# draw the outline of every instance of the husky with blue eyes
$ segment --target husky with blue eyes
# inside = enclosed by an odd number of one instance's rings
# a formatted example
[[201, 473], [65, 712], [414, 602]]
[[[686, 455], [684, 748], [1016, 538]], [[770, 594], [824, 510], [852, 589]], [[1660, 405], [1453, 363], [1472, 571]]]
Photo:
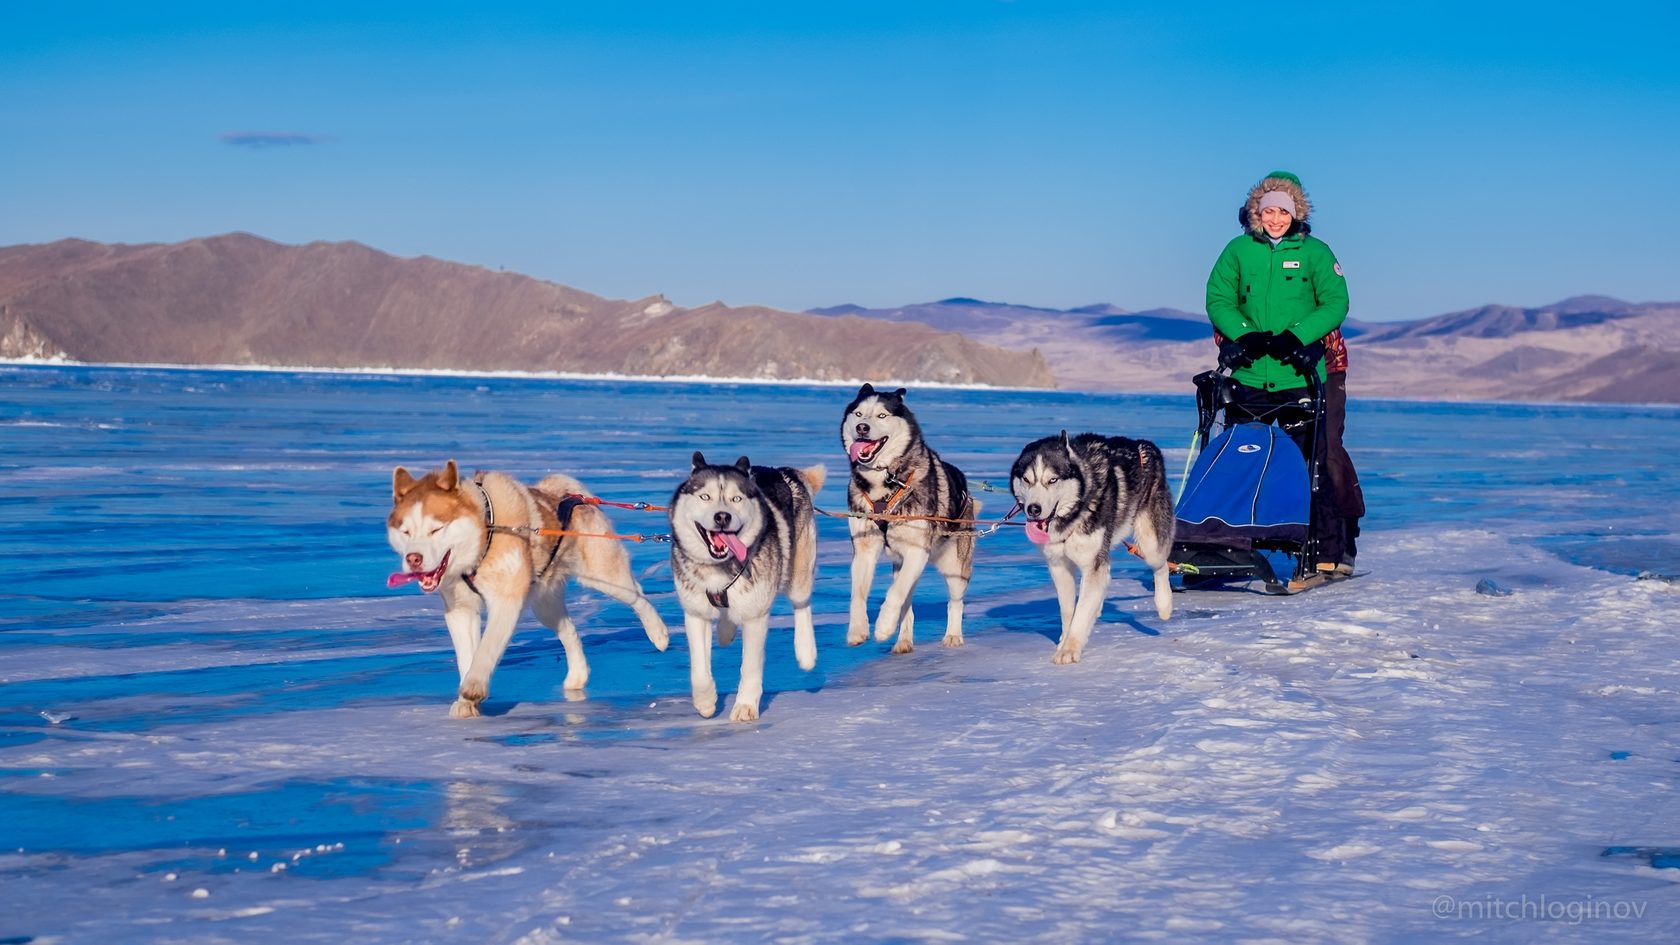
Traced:
[[675, 588], [683, 609], [690, 654], [692, 701], [700, 716], [711, 717], [717, 709], [717, 691], [710, 667], [714, 621], [718, 645], [729, 646], [738, 626], [743, 634], [741, 674], [731, 720], [741, 722], [758, 719], [770, 609], [777, 593], [786, 593], [793, 607], [795, 656], [801, 669], [812, 670], [817, 660], [812, 603], [816, 564], [816, 536], [813, 497], [827, 477], [822, 465], [802, 469], [754, 467], [744, 455], [731, 465], [709, 465], [700, 451], [694, 453], [691, 475], [676, 489], [669, 506], [672, 535], [671, 563]]
[[1011, 470], [1011, 490], [1025, 515], [1027, 536], [1044, 554], [1057, 595], [1062, 631], [1053, 663], [1077, 663], [1100, 614], [1111, 575], [1111, 552], [1131, 534], [1136, 552], [1153, 571], [1153, 599], [1159, 617], [1170, 618], [1173, 606], [1167, 565], [1175, 530], [1174, 508], [1160, 451], [1152, 442], [1084, 433], [1071, 438], [1064, 432], [1032, 442], [1022, 450]]

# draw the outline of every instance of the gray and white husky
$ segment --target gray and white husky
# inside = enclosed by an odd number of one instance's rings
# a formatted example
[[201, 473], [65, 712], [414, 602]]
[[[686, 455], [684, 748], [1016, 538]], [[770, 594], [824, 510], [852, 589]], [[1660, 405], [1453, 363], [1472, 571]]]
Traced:
[[1087, 433], [1070, 438], [1064, 429], [1059, 436], [1042, 438], [1027, 445], [1011, 467], [1011, 490], [1027, 516], [1026, 529], [1029, 539], [1042, 548], [1059, 601], [1062, 633], [1053, 661], [1058, 664], [1077, 662], [1100, 613], [1111, 574], [1111, 552], [1130, 532], [1140, 555], [1153, 571], [1153, 601], [1160, 618], [1169, 619], [1173, 610], [1167, 563], [1174, 536], [1174, 510], [1161, 453], [1152, 442]]
[[884, 549], [893, 563], [894, 576], [875, 621], [874, 638], [880, 642], [899, 632], [892, 653], [909, 653], [914, 646], [912, 595], [923, 570], [930, 561], [945, 580], [949, 596], [943, 646], [963, 645], [963, 600], [972, 572], [976, 533], [970, 521], [978, 515], [979, 505], [969, 494], [964, 473], [942, 459], [927, 445], [915, 416], [905, 404], [906, 388], [879, 392], [866, 382], [846, 408], [839, 433], [852, 467], [847, 499], [851, 512], [881, 517], [849, 519], [853, 551], [847, 643], [861, 645], [869, 636], [868, 599], [876, 566]]
[[817, 658], [812, 611], [812, 596], [816, 566], [816, 535], [812, 494], [819, 491], [827, 475], [821, 465], [800, 470], [752, 466], [745, 455], [729, 466], [707, 464], [701, 452], [694, 452], [692, 473], [676, 490], [669, 507], [672, 535], [671, 561], [676, 592], [683, 608], [690, 655], [692, 700], [701, 717], [711, 717], [717, 709], [717, 692], [711, 669], [712, 625], [716, 620], [718, 645], [729, 646], [738, 625], [744, 631], [740, 682], [730, 719], [738, 722], [758, 719], [770, 609], [776, 593], [785, 591], [794, 609], [795, 654], [801, 669], [812, 670]]

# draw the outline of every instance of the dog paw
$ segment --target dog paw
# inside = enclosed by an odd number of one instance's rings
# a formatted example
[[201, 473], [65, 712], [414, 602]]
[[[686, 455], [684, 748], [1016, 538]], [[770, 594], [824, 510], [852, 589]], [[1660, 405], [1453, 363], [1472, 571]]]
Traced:
[[759, 718], [759, 711], [756, 699], [749, 701], [743, 701], [738, 697], [730, 715], [730, 721], [735, 722], [745, 722], [754, 721]]
[[589, 677], [588, 671], [574, 674], [568, 674], [564, 680], [563, 685], [564, 690], [569, 694], [575, 692], [581, 692], [585, 687]]
[[807, 671], [813, 670], [817, 663], [817, 654], [814, 649], [808, 653], [796, 648], [796, 660], [800, 670]]
[[487, 682], [469, 678], [463, 681], [458, 691], [459, 700], [472, 702], [476, 705], [487, 697]]
[[714, 688], [708, 693], [695, 693], [691, 699], [700, 717], [709, 718], [715, 714], [717, 706], [717, 695]]
[[891, 649], [891, 653], [900, 655], [912, 652], [914, 647], [913, 640], [907, 637], [901, 637]]
[[1051, 662], [1055, 665], [1064, 665], [1078, 663], [1081, 654], [1077, 649], [1058, 647]]
[[669, 633], [662, 629], [656, 633], [650, 629], [647, 634], [650, 641], [659, 652], [663, 652], [667, 650], [669, 643]]
[[479, 702], [462, 698], [456, 700], [452, 705], [449, 712], [450, 718], [462, 719], [480, 717]]
[[884, 622], [878, 622], [874, 632], [874, 639], [878, 642], [884, 642], [893, 636], [897, 630], [896, 626], [887, 624]]
[[960, 647], [964, 645], [964, 637], [960, 634], [947, 634], [942, 640], [942, 646], [947, 647]]

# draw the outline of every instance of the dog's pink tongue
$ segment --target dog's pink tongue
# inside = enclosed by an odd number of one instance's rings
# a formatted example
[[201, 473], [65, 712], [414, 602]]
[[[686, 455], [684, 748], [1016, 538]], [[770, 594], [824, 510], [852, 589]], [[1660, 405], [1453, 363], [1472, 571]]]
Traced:
[[737, 535], [732, 533], [718, 533], [718, 537], [722, 540], [739, 562], [744, 562], [747, 555], [747, 548]]
[[1046, 544], [1050, 539], [1050, 535], [1043, 521], [1027, 520], [1025, 524], [1026, 535], [1031, 542], [1038, 545]]
[[879, 441], [874, 441], [862, 439], [858, 439], [853, 441], [849, 449], [849, 456], [851, 461], [855, 463], [863, 461], [864, 453], [872, 451]]
[[387, 583], [387, 588], [396, 588], [411, 582], [420, 580], [424, 576], [424, 572], [394, 572], [388, 576]]

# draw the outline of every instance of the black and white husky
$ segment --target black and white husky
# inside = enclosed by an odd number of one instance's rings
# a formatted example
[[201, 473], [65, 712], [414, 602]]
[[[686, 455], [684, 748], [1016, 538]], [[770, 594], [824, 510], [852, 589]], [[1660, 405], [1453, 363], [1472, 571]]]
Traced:
[[914, 414], [905, 405], [906, 388], [879, 392], [866, 382], [845, 410], [840, 433], [852, 468], [847, 498], [851, 512], [880, 517], [850, 519], [853, 554], [847, 643], [861, 645], [869, 636], [868, 601], [875, 568], [884, 549], [894, 564], [894, 576], [873, 626], [875, 639], [883, 642], [897, 630], [899, 636], [891, 652], [906, 653], [913, 649], [913, 590], [928, 562], [944, 577], [949, 591], [944, 646], [963, 645], [963, 600], [972, 572], [976, 533], [970, 521], [978, 515], [979, 505], [969, 494], [964, 473], [942, 460], [926, 443]]
[[1158, 615], [1165, 620], [1173, 613], [1167, 563], [1174, 536], [1174, 511], [1160, 451], [1152, 442], [1087, 433], [1070, 438], [1065, 430], [1059, 436], [1043, 438], [1025, 446], [1011, 470], [1011, 489], [1027, 518], [1027, 536], [1043, 550], [1059, 603], [1062, 633], [1053, 661], [1058, 664], [1077, 662], [1101, 611], [1111, 571], [1111, 551], [1130, 533], [1142, 558], [1153, 571], [1153, 596]]
[[819, 491], [827, 475], [821, 465], [801, 470], [752, 466], [744, 455], [733, 465], [710, 465], [695, 451], [691, 474], [676, 490], [669, 507], [672, 535], [671, 561], [676, 592], [683, 608], [690, 655], [692, 700], [701, 717], [711, 717], [717, 709], [717, 692], [711, 669], [712, 626], [716, 620], [718, 645], [729, 646], [738, 625], [744, 631], [740, 682], [730, 719], [737, 722], [758, 719], [770, 608], [777, 592], [786, 592], [794, 609], [795, 654], [801, 669], [813, 669], [817, 658], [811, 602], [816, 568], [816, 535], [812, 494]]

